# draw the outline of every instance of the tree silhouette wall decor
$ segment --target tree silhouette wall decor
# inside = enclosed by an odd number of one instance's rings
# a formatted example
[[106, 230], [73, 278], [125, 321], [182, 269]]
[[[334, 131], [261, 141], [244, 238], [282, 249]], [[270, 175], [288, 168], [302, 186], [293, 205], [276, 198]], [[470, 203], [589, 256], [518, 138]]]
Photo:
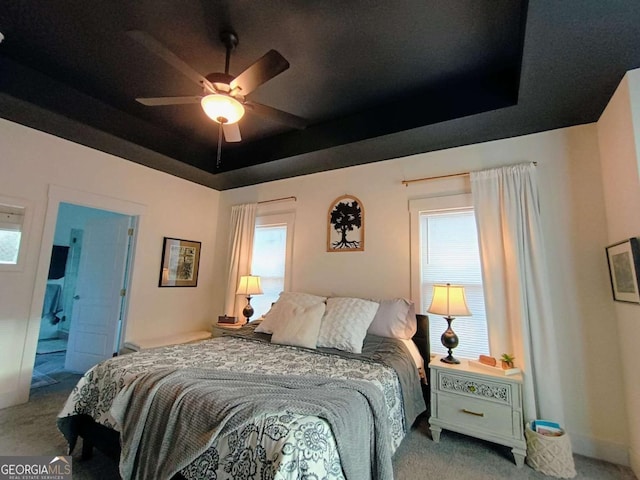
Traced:
[[331, 252], [354, 251], [364, 251], [364, 208], [361, 201], [353, 195], [344, 195], [333, 201], [329, 209], [328, 216], [327, 251]]

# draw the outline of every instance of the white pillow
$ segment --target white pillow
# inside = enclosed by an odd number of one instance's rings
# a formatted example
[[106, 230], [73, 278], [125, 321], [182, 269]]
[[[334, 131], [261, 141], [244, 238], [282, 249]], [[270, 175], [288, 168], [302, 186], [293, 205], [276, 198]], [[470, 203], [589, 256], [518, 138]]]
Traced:
[[324, 303], [327, 297], [323, 297], [300, 292], [281, 292], [278, 300], [267, 313], [261, 323], [255, 328], [255, 332], [261, 333], [272, 334], [273, 332], [273, 326], [278, 322], [279, 310], [279, 304], [284, 301], [292, 303], [297, 306], [306, 307], [320, 303]]
[[333, 348], [355, 353], [361, 353], [364, 338], [379, 306], [378, 303], [362, 299], [343, 297], [332, 297], [327, 300], [326, 311], [321, 324], [317, 347]]
[[307, 307], [296, 306], [293, 302], [283, 302], [280, 311], [280, 319], [273, 329], [273, 334], [271, 338], [272, 343], [289, 345], [314, 349], [316, 346], [323, 314], [325, 313], [325, 303], [317, 303]]
[[411, 339], [417, 330], [417, 323], [415, 315], [415, 305], [407, 299], [401, 298], [385, 300], [379, 301], [379, 308], [368, 330], [368, 333], [379, 336], [401, 339]]
[[320, 296], [302, 292], [280, 292], [279, 299], [290, 301], [304, 307], [312, 305], [318, 303], [322, 303], [326, 302], [327, 298], [323, 296]]
[[417, 346], [413, 340], [403, 339], [398, 339], [403, 343], [404, 343], [408, 350], [415, 364], [418, 369], [424, 369], [424, 360], [419, 351]]
[[279, 301], [272, 305], [271, 309], [266, 313], [260, 322], [253, 331], [260, 333], [273, 334], [273, 329], [279, 321], [280, 315], [279, 310], [282, 308]]

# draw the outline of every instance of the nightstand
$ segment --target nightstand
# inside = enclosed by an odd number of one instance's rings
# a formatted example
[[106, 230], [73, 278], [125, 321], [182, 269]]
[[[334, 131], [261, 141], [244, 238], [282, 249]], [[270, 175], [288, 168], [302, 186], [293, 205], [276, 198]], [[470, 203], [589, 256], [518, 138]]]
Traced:
[[526, 454], [526, 443], [523, 430], [522, 379], [521, 374], [506, 376], [501, 373], [490, 372], [474, 366], [462, 359], [459, 365], [448, 364], [440, 361], [441, 356], [437, 356], [429, 363], [431, 394], [431, 416], [429, 420], [433, 441], [439, 442], [442, 428], [511, 447], [517, 467], [522, 467]]
[[223, 336], [226, 332], [235, 331], [239, 329], [245, 325], [245, 323], [228, 324], [224, 323], [213, 323], [211, 330], [212, 336], [214, 338]]

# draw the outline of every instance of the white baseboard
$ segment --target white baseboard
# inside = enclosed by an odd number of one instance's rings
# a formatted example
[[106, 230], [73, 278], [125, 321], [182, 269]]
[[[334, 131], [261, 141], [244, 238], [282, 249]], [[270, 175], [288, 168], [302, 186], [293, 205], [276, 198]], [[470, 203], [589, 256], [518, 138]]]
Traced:
[[28, 402], [28, 392], [26, 398], [23, 391], [15, 390], [0, 394], [0, 409], [2, 409], [17, 405]]
[[610, 462], [616, 464], [626, 466], [630, 466], [630, 450], [628, 445], [626, 444], [598, 439], [573, 433], [570, 433], [573, 453]]

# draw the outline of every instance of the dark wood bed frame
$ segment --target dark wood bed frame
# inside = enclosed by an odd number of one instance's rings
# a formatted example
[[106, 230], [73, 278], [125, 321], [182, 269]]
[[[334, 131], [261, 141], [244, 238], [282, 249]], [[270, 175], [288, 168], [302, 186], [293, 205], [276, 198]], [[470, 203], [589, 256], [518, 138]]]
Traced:
[[[119, 463], [120, 451], [120, 440], [118, 432], [95, 422], [90, 415], [80, 415], [77, 418], [76, 426], [78, 434], [82, 439], [82, 460], [89, 460], [92, 456], [94, 447], [113, 460]], [[424, 360], [425, 372], [426, 374], [430, 356], [429, 329], [428, 315], [416, 314], [417, 326], [417, 332], [412, 338]], [[426, 408], [425, 411], [428, 416], [430, 402], [430, 397], [429, 386], [423, 381], [421, 385]], [[184, 480], [184, 477], [178, 473], [173, 478], [173, 480]], [[69, 446], [69, 450], [68, 455], [75, 448], [75, 444]], [[419, 417], [424, 417], [424, 413]]]

